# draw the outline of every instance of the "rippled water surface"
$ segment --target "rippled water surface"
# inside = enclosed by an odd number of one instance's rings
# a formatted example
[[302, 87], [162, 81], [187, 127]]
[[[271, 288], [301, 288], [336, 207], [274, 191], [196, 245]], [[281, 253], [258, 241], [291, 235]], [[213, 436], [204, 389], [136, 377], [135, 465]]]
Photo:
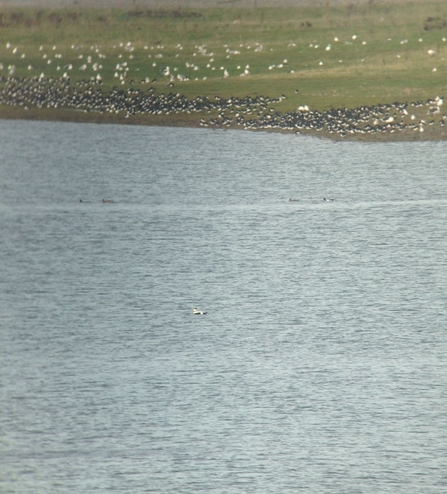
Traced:
[[[0, 371], [0, 492], [5, 493], [216, 493], [258, 494], [318, 493], [445, 493], [447, 489], [447, 343], [446, 304], [447, 270], [447, 143], [338, 144], [290, 135], [204, 130], [0, 121]], [[203, 316], [192, 316], [193, 306], [208, 312]]]

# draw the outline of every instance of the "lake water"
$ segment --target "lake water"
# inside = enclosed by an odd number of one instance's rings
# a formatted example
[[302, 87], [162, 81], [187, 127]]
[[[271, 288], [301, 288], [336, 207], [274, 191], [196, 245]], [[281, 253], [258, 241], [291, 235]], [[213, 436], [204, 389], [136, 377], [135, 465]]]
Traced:
[[[103, 493], [222, 494], [445, 493], [447, 489], [447, 142], [370, 144], [330, 142], [293, 135], [191, 129], [0, 121], [0, 382], [0, 491], [4, 494], [68, 494]], [[193, 317], [194, 306], [208, 313]]]

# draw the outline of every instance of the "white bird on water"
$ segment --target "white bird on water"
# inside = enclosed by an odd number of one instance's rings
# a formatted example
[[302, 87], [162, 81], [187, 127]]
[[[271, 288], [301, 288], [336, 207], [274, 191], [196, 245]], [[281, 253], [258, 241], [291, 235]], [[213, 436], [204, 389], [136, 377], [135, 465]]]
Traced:
[[200, 310], [199, 310], [196, 308], [193, 309], [193, 314], [196, 315], [204, 315], [208, 312], [204, 312]]

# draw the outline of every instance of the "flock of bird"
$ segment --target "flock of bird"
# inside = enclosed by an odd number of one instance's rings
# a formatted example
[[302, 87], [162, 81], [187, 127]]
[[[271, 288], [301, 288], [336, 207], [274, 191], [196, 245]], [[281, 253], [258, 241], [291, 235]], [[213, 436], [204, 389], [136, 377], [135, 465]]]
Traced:
[[[78, 111], [122, 114], [126, 118], [141, 114], [164, 115], [183, 112], [200, 114], [197, 124], [207, 127], [242, 127], [248, 130], [267, 130], [271, 129], [301, 133], [322, 131], [342, 137], [354, 134], [392, 133], [407, 130], [422, 132], [430, 125], [444, 126], [447, 121], [447, 116], [441, 113], [444, 98], [438, 97], [424, 101], [364, 106], [357, 108], [340, 108], [323, 111], [312, 110], [306, 105], [299, 106], [296, 111], [285, 113], [276, 111], [274, 105], [285, 99], [284, 95], [273, 98], [262, 96], [240, 98], [200, 97], [189, 99], [172, 89], [177, 83], [193, 79], [193, 74], [198, 74], [205, 62], [207, 71], [217, 71], [222, 78], [230, 77], [229, 69], [222, 66], [216, 68], [215, 55], [204, 45], [197, 45], [185, 67], [189, 72], [182, 74], [177, 68], [163, 64], [163, 45], [150, 46], [144, 45], [152, 61], [152, 69], [157, 70], [169, 92], [161, 92], [157, 77], [143, 77], [136, 81], [129, 77], [130, 66], [135, 59], [135, 46], [129, 42], [114, 46], [116, 57], [113, 78], [116, 82], [110, 91], [103, 91], [103, 77], [100, 72], [110, 55], [105, 55], [99, 46], [90, 46], [90, 54], [82, 53], [81, 46], [70, 46], [79, 65], [77, 69], [72, 55], [68, 64], [62, 62], [64, 56], [56, 46], [38, 48], [47, 66], [58, 64], [51, 77], [29, 65], [30, 75], [16, 74], [16, 66], [12, 64], [6, 66], [0, 62], [0, 104], [32, 108], [70, 108]], [[252, 46], [240, 45], [239, 49], [232, 49], [224, 44], [226, 58], [240, 57], [242, 48], [258, 52], [267, 49], [262, 45], [255, 42]], [[7, 43], [6, 48], [9, 55], [23, 59], [27, 56], [17, 46]], [[236, 65], [240, 76], [250, 76], [250, 63]], [[269, 71], [288, 67], [289, 60], [283, 57], [278, 64], [268, 66]], [[426, 107], [425, 117], [415, 116], [413, 109]], [[354, 35], [347, 43], [365, 45]], [[309, 47], [313, 50], [323, 47], [316, 43], [311, 43]], [[327, 43], [323, 51], [332, 51], [332, 43]], [[428, 50], [427, 54], [430, 58], [435, 55], [435, 50]], [[184, 49], [179, 43], [175, 48], [180, 52]], [[87, 77], [75, 76], [76, 70]], [[335, 37], [333, 43], [338, 43], [339, 39]], [[133, 74], [140, 70], [135, 67]]]
[[[306, 109], [295, 112], [283, 113], [277, 112], [264, 114], [259, 119], [237, 119], [237, 123], [249, 130], [273, 130], [292, 131], [298, 134], [304, 132], [323, 132], [341, 137], [365, 134], [371, 135], [406, 131], [425, 132], [426, 128], [437, 125], [442, 129], [447, 124], [447, 115], [441, 113], [441, 108], [443, 104], [443, 98], [437, 97], [425, 101], [419, 100], [414, 102], [372, 105], [355, 108], [340, 108], [327, 110], [322, 112], [315, 110]], [[416, 117], [415, 110], [423, 108], [426, 118]], [[225, 123], [225, 119], [223, 115], [220, 123], [214, 119], [209, 122], [222, 127]], [[437, 121], [432, 117], [439, 114]]]
[[[274, 110], [273, 106], [284, 98], [283, 94], [277, 98], [262, 96], [238, 98], [200, 97], [189, 99], [179, 93], [158, 94], [152, 86], [145, 90], [130, 87], [125, 90], [114, 86], [110, 92], [103, 92], [98, 81], [81, 80], [71, 84], [70, 78], [20, 77], [0, 77], [2, 87], [0, 94], [0, 104], [18, 106], [27, 109], [32, 107], [43, 108], [69, 108], [85, 112], [110, 113], [121, 113], [126, 117], [145, 114], [162, 115], [185, 113], [198, 115], [198, 125], [206, 127], [241, 127], [248, 130], [278, 130], [298, 133], [305, 132], [324, 132], [342, 137], [351, 134], [366, 134], [391, 133], [407, 130], [422, 132], [429, 126], [434, 125], [442, 127], [447, 123], [447, 115], [441, 113], [443, 98], [439, 97], [422, 101], [364, 106], [357, 108], [342, 108], [320, 111], [301, 108], [294, 112], [282, 113]], [[416, 118], [413, 112], [423, 107], [427, 118]], [[211, 112], [217, 113], [216, 117], [208, 118]], [[433, 116], [439, 114], [436, 122]]]
[[[226, 44], [211, 49], [204, 44], [188, 47], [187, 51], [181, 42], [166, 48], [160, 41], [156, 45], [127, 43], [121, 42], [103, 50], [98, 44], [88, 47], [71, 44], [70, 53], [63, 54], [57, 45], [39, 47], [37, 67], [26, 62], [27, 56], [22, 48], [7, 41], [5, 54], [9, 60], [18, 60], [14, 63], [0, 63], [0, 74], [15, 75], [17, 68], [16, 63], [34, 75], [37, 70], [40, 76], [45, 76], [46, 69], [54, 77], [56, 72], [65, 77], [76, 74], [88, 74], [97, 80], [102, 81], [101, 71], [113, 72], [113, 77], [121, 85], [128, 83], [130, 77], [140, 76], [141, 83], [153, 82], [158, 76], [169, 83], [204, 80], [211, 78], [245, 77], [251, 75], [250, 62], [256, 63], [255, 75], [268, 71], [279, 71], [292, 74], [301, 70], [322, 67], [330, 63], [343, 64], [344, 60], [340, 56], [349, 56], [349, 46], [354, 49], [355, 57], [362, 63], [367, 61], [367, 52], [363, 55], [361, 50], [369, 44], [354, 34], [343, 41], [337, 36], [323, 43], [316, 41], [310, 42], [307, 47], [309, 57], [294, 54], [297, 44], [290, 41], [284, 48], [263, 46], [260, 42], [250, 43], [240, 43], [235, 49]], [[447, 37], [441, 37], [437, 42], [437, 50], [431, 44], [427, 46], [420, 36], [421, 51], [434, 62], [430, 69], [433, 73], [438, 70], [436, 63], [445, 60], [438, 56], [442, 51], [442, 44], [447, 41]], [[281, 49], [281, 55], [278, 55], [276, 63], [271, 63], [272, 54], [264, 58], [270, 62], [262, 69], [256, 54], [274, 52]], [[386, 42], [396, 44], [396, 59], [402, 58], [404, 46], [410, 43], [408, 39], [396, 40], [387, 37]], [[342, 50], [337, 50], [337, 45], [346, 47]], [[291, 60], [283, 56], [288, 53]], [[142, 63], [144, 68], [136, 67]], [[145, 70], [145, 75], [140, 74]]]

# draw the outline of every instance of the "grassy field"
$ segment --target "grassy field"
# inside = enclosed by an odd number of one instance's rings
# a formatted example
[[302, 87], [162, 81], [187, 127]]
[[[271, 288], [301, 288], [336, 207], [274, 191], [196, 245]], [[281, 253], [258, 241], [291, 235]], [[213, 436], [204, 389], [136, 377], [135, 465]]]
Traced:
[[[174, 91], [191, 98], [198, 96], [219, 97], [265, 95], [275, 99], [282, 94], [287, 97], [275, 104], [274, 109], [283, 112], [295, 111], [301, 104], [320, 111], [324, 109], [421, 100], [445, 95], [447, 86], [447, 1], [412, 2], [403, 0], [391, 2], [371, 1], [357, 5], [345, 4], [329, 7], [277, 8], [259, 8], [155, 9], [141, 7], [105, 9], [73, 7], [52, 9], [25, 7], [0, 6], [0, 75], [3, 81], [9, 76], [20, 77], [60, 77], [67, 74], [72, 82], [94, 78], [102, 80], [102, 90], [106, 92], [114, 86], [147, 88], [151, 86], [159, 93]], [[10, 117], [17, 109], [1, 105], [0, 117]]]

